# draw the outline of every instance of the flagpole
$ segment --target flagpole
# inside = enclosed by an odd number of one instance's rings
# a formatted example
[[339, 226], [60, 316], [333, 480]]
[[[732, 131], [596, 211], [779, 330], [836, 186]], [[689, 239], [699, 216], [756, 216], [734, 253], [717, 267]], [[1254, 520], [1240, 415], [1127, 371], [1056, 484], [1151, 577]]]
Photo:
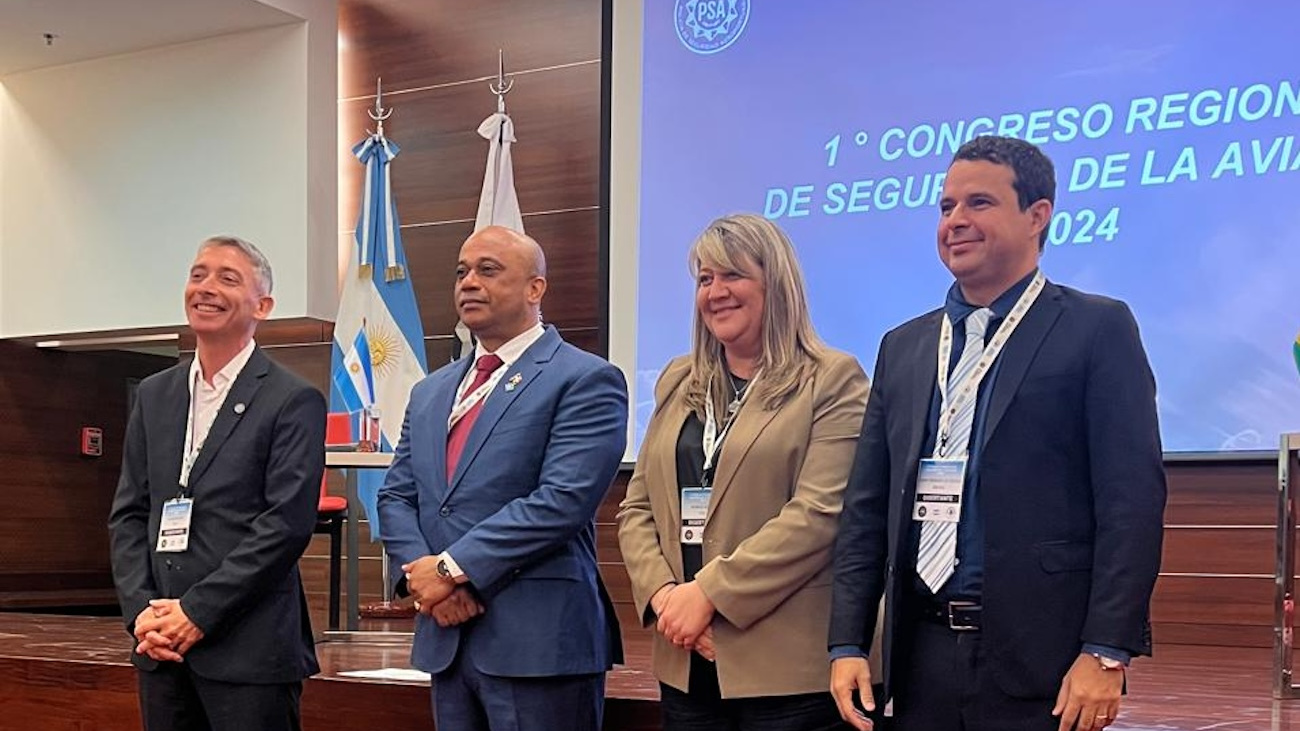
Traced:
[[[407, 269], [389, 164], [400, 152], [400, 146], [385, 137], [385, 127], [394, 110], [384, 104], [382, 78], [377, 78], [374, 106], [366, 111], [373, 125], [351, 151], [365, 169], [353, 249], [343, 281], [333, 339], [331, 413], [355, 413], [353, 393], [361, 381], [350, 378], [347, 363], [360, 365], [356, 359], [347, 357], [355, 342], [363, 343], [370, 354], [365, 358], [373, 370], [361, 369], [369, 380], [370, 418], [379, 422], [375, 459], [392, 458], [392, 447], [397, 443], [411, 388], [428, 373], [424, 335], [414, 288]], [[370, 642], [391, 634], [409, 641], [409, 633], [359, 632], [358, 621], [361, 617], [411, 617], [411, 610], [394, 601], [389, 555], [381, 550], [382, 602], [360, 607], [352, 582], [358, 565], [356, 550], [350, 547], [348, 559], [349, 585], [348, 632], [327, 634], [329, 639], [363, 639]], [[369, 519], [372, 542], [382, 533], [375, 501], [383, 476], [377, 470], [349, 470], [349, 487], [356, 478], [355, 490], [349, 496], [350, 506], [355, 501]], [[360, 533], [360, 515], [349, 519], [348, 544]]]

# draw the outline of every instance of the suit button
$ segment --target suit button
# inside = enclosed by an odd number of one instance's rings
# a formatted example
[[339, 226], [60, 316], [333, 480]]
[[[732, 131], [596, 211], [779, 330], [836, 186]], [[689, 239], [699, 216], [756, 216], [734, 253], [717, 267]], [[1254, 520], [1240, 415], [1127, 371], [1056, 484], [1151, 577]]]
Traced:
[[439, 512], [441, 516], [445, 517], [450, 515], [452, 511], [449, 507], [442, 507]]

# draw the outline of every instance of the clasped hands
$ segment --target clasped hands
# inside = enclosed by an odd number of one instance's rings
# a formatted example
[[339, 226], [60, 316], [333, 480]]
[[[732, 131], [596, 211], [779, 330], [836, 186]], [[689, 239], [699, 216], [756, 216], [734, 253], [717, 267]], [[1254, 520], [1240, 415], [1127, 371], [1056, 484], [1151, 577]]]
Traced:
[[468, 585], [458, 584], [452, 579], [440, 576], [437, 571], [437, 557], [432, 555], [423, 557], [401, 567], [405, 573], [407, 587], [417, 612], [433, 619], [441, 627], [447, 628], [462, 624], [484, 613], [485, 608]]
[[716, 656], [713, 639], [712, 621], [717, 608], [694, 580], [683, 584], [668, 584], [660, 588], [651, 598], [651, 608], [657, 617], [656, 630], [674, 645], [686, 650], [696, 652], [711, 662], [715, 661]]
[[133, 633], [138, 642], [135, 652], [158, 661], [183, 662], [183, 657], [193, 645], [202, 639], [205, 634], [187, 616], [178, 599], [153, 599], [137, 616], [134, 623]]

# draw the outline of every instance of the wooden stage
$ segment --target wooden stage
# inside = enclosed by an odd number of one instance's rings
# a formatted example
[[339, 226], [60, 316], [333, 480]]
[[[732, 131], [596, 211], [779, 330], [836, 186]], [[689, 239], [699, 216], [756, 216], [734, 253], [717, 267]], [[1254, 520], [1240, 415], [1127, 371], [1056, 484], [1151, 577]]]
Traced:
[[[140, 727], [135, 694], [135, 672], [127, 660], [128, 640], [117, 618], [0, 613], [0, 731], [137, 731]], [[1300, 701], [1271, 700], [1271, 651], [1261, 647], [1157, 646], [1156, 658], [1139, 660], [1130, 678], [1130, 694], [1120, 721], [1111, 728], [1122, 731], [1263, 730], [1300, 730]], [[406, 646], [330, 642], [317, 646], [323, 672], [307, 681], [303, 698], [304, 728], [336, 731], [431, 728], [428, 687], [418, 683], [340, 678], [340, 671], [408, 667]], [[610, 673], [605, 729], [620, 730], [658, 729], [657, 686], [649, 672], [648, 641], [643, 633], [627, 638], [628, 664]]]

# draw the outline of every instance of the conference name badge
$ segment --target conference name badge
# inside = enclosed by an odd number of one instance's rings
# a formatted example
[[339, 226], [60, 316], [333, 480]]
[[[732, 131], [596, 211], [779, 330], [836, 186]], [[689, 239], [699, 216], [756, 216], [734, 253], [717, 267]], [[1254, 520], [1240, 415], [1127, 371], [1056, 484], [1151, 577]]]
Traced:
[[913, 515], [914, 521], [931, 522], [957, 522], [961, 514], [962, 492], [967, 459], [951, 459], [928, 458], [920, 461]]
[[681, 544], [686, 545], [702, 545], [702, 539], [704, 527], [712, 492], [712, 488], [694, 487], [689, 487], [681, 489]]
[[162, 511], [156, 552], [182, 552], [187, 550], [192, 514], [193, 500], [188, 498], [177, 498], [165, 502]]

